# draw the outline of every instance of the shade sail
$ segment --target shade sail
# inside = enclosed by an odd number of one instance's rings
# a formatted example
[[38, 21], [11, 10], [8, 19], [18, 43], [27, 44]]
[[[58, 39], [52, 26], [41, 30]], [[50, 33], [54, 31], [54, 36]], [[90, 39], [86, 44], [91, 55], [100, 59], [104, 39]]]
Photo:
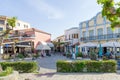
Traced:
[[111, 41], [109, 42], [104, 43], [100, 46], [105, 47], [120, 47], [120, 42]]
[[38, 45], [36, 49], [37, 50], [51, 50], [51, 49], [47, 44], [47, 43], [42, 41], [41, 44]]
[[88, 43], [82, 44], [77, 47], [97, 47], [97, 44], [89, 42]]

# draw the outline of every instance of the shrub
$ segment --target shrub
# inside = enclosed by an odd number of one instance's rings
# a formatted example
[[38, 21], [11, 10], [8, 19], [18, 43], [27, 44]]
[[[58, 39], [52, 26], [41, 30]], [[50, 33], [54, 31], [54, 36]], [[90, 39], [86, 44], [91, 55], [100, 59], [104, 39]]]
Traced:
[[72, 56], [72, 54], [68, 53], [67, 52], [66, 57], [71, 58]]
[[19, 54], [15, 57], [20, 58], [24, 58], [24, 55], [20, 53], [17, 53]]
[[86, 64], [87, 72], [102, 72], [103, 70], [102, 71], [102, 66], [103, 66], [101, 61], [95, 61], [89, 60], [91, 61], [87, 61]]
[[33, 57], [37, 58], [41, 56], [37, 53], [36, 53], [32, 55], [34, 56]]
[[100, 61], [89, 60], [77, 61], [66, 61], [62, 60], [64, 61], [57, 61], [56, 65], [57, 67], [57, 72], [116, 72], [117, 68], [116, 70], [116, 65], [117, 65], [116, 61], [112, 60]]
[[9, 67], [8, 66], [5, 70], [5, 71], [0, 72], [0, 76], [6, 76], [12, 73], [13, 72], [13, 68]]
[[57, 61], [56, 67], [57, 65], [57, 71], [60, 72], [82, 72], [82, 71], [85, 66], [85, 65], [84, 61], [76, 61], [74, 62], [64, 61], [60, 60], [62, 61]]
[[108, 60], [102, 62], [104, 66], [102, 66], [102, 70], [105, 72], [116, 72], [117, 66], [117, 62], [112, 60], [110, 60], [106, 61]]
[[37, 70], [38, 68], [37, 63], [35, 62], [28, 62], [23, 61], [19, 62], [0, 62], [0, 63], [3, 68], [4, 71], [7, 67], [12, 67], [13, 69], [17, 71], [21, 72], [25, 73], [24, 72], [28, 73], [29, 72], [33, 72]]
[[76, 57], [82, 57], [82, 55], [83, 57], [82, 52], [78, 52], [76, 55]]

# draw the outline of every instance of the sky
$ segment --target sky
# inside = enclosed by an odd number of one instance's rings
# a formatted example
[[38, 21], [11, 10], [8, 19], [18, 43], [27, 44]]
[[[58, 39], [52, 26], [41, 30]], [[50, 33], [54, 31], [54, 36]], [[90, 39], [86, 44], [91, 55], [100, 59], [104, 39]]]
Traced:
[[67, 29], [74, 27], [79, 27], [79, 23], [83, 21], [88, 20], [95, 16], [96, 14], [102, 10], [101, 6], [97, 4], [96, 0], [0, 0], [0, 15], [11, 16], [9, 17], [15, 16], [20, 20], [30, 23], [32, 27], [39, 29], [52, 34], [52, 39], [54, 39], [59, 36], [64, 34], [64, 31]]

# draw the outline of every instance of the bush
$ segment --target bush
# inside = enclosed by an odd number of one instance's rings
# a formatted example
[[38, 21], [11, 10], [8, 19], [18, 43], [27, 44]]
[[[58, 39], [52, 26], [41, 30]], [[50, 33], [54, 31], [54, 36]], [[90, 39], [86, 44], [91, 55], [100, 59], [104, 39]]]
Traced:
[[8, 66], [5, 70], [5, 71], [0, 72], [0, 78], [2, 76], [6, 76], [12, 73], [13, 72], [13, 68], [9, 67]]
[[24, 58], [24, 55], [20, 53], [17, 53], [19, 54], [15, 57], [20, 58]]
[[38, 68], [37, 63], [35, 62], [28, 62], [23, 61], [19, 62], [0, 62], [0, 63], [3, 68], [4, 71], [7, 67], [11, 67], [15, 70], [23, 73], [33, 72], [37, 70]]
[[32, 55], [34, 56], [33, 57], [37, 58], [41, 56], [37, 53], [36, 53]]
[[82, 57], [82, 55], [83, 57], [82, 52], [78, 52], [76, 55], [76, 57]]
[[57, 72], [116, 72], [117, 68], [116, 65], [117, 65], [116, 61], [112, 60], [100, 61], [88, 60], [84, 61], [86, 60], [82, 61], [66, 61], [62, 60], [64, 61], [57, 61], [56, 65], [57, 67]]
[[67, 52], [66, 57], [71, 58], [72, 56], [72, 54], [68, 53]]

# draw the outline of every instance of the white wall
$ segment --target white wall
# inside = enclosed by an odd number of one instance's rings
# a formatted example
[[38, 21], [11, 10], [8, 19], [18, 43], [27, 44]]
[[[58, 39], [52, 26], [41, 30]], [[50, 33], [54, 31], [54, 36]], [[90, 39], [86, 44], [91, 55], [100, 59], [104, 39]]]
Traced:
[[[29, 23], [18, 20], [16, 22], [16, 28], [15, 26], [14, 30], [18, 30], [31, 28], [30, 24]], [[19, 24], [21, 25], [18, 25]]]
[[[64, 41], [69, 41], [73, 43], [79, 42], [78, 41], [79, 37], [78, 39], [72, 39], [72, 34], [78, 34], [78, 38], [79, 36], [79, 28], [75, 27], [77, 28], [72, 28], [65, 30], [65, 32], [66, 40]], [[71, 38], [70, 39], [72, 40], [69, 40], [69, 34]]]

